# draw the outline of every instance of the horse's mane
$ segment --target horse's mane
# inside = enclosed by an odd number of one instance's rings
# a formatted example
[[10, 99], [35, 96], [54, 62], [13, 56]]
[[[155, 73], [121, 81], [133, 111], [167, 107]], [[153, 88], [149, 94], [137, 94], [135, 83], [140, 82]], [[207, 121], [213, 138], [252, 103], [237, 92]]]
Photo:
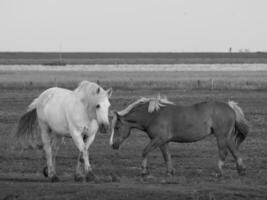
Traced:
[[78, 92], [84, 90], [88, 90], [92, 88], [92, 87], [97, 88], [98, 86], [96, 83], [85, 80], [81, 81], [78, 85], [78, 87], [73, 91]]
[[[96, 83], [85, 80], [84, 80], [80, 82], [78, 86], [74, 91], [79, 98], [85, 103], [93, 103], [97, 102], [100, 98], [106, 97], [107, 94], [106, 93], [103, 89], [102, 87], [97, 84]], [[96, 94], [98, 95], [95, 95]]]
[[158, 111], [161, 107], [165, 107], [167, 103], [168, 104], [174, 105], [174, 103], [168, 100], [167, 97], [163, 97], [163, 98], [159, 95], [156, 97], [149, 97], [151, 98], [142, 97], [131, 104], [123, 110], [118, 112], [119, 115], [122, 116], [126, 115], [127, 114], [134, 108], [141, 104], [148, 103], [148, 112], [151, 113], [155, 111]]

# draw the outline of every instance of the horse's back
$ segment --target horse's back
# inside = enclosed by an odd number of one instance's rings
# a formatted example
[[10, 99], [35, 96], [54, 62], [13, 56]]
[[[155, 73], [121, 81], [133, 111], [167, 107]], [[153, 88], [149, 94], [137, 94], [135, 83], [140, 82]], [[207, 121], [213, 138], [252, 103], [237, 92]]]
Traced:
[[209, 121], [209, 125], [214, 129], [216, 128], [219, 129], [225, 126], [229, 126], [232, 125], [235, 120], [235, 114], [232, 108], [226, 103], [218, 101], [209, 101], [207, 102], [203, 102], [196, 104], [190, 107], [196, 112], [194, 113], [198, 113], [198, 115], [195, 115], [201, 118], [199, 120]]
[[63, 109], [61, 108], [65, 106], [65, 104], [69, 103], [70, 105], [75, 101], [75, 97], [72, 91], [66, 89], [54, 87], [48, 89], [41, 94], [38, 99], [39, 108], [43, 110], [45, 112], [50, 110], [50, 109], [55, 111], [58, 110]]
[[[171, 141], [186, 142], [190, 142], [197, 141], [203, 138], [212, 133], [213, 129], [221, 128], [223, 126], [228, 126], [228, 124], [234, 122], [234, 114], [232, 110], [226, 103], [214, 101], [209, 102], [203, 102], [188, 106], [173, 105], [169, 105], [161, 109], [153, 121], [152, 128], [154, 132], [157, 132], [157, 134], [163, 134], [164, 137], [169, 137]], [[168, 133], [163, 133], [163, 128]]]
[[160, 109], [158, 113], [155, 113], [149, 131], [152, 137], [159, 136], [170, 141], [183, 142], [191, 142], [196, 141], [203, 137], [207, 135], [207, 132], [209, 132], [209, 128], [211, 123], [209, 109], [205, 109], [204, 107], [196, 105], [191, 106], [169, 105], [165, 107]]
[[68, 133], [70, 128], [75, 124], [74, 121], [79, 121], [82, 123], [84, 122], [86, 117], [83, 105], [79, 99], [75, 95], [73, 91], [61, 88], [54, 87], [47, 90], [43, 92], [40, 96], [39, 104], [37, 108], [38, 118], [42, 121], [46, 123], [50, 128], [56, 132], [63, 134]]

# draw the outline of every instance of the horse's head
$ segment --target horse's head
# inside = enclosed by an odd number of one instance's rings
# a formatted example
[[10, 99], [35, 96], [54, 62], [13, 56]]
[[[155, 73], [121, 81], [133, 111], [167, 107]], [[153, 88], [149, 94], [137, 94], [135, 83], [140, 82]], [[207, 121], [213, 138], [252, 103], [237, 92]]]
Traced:
[[131, 128], [128, 123], [124, 120], [122, 116], [121, 116], [116, 112], [117, 113], [113, 113], [113, 116], [111, 126], [111, 130], [110, 145], [111, 145], [113, 149], [118, 149], [121, 143], [129, 136]]
[[109, 119], [108, 117], [110, 104], [109, 99], [112, 93], [112, 89], [104, 90], [102, 87], [95, 83], [89, 81], [83, 80], [79, 85], [74, 91], [76, 94], [84, 104], [86, 108], [88, 111], [89, 118], [93, 118], [97, 120], [99, 127], [100, 132], [105, 133], [106, 133], [109, 127]]
[[99, 127], [99, 131], [102, 133], [106, 133], [109, 128], [109, 120], [108, 116], [109, 114], [109, 110], [110, 104], [109, 99], [112, 93], [112, 89], [109, 89], [105, 91], [103, 88], [99, 87], [98, 88], [95, 95], [96, 95], [96, 100], [94, 106], [95, 106], [96, 116], [96, 120], [98, 121]]

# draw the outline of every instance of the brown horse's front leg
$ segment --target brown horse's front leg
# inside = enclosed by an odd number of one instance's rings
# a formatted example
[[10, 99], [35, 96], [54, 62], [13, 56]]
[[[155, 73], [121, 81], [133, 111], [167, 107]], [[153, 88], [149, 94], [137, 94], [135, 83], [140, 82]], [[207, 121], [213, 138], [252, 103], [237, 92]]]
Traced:
[[173, 167], [172, 163], [171, 154], [169, 153], [168, 144], [164, 144], [161, 146], [160, 147], [164, 160], [167, 165], [167, 175], [171, 176], [175, 174], [175, 169]]
[[152, 139], [148, 145], [147, 145], [143, 151], [142, 155], [143, 159], [141, 166], [142, 170], [141, 174], [143, 175], [141, 176], [144, 176], [148, 174], [149, 174], [148, 168], [147, 165], [147, 157], [149, 153], [158, 147], [163, 143], [162, 139], [158, 138], [153, 138], [155, 139]]

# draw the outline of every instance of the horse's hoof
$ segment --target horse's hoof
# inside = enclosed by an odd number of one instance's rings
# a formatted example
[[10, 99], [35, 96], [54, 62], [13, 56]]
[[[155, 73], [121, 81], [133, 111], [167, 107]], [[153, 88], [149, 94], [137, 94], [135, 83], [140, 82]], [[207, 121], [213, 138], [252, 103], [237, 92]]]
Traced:
[[173, 174], [171, 172], [167, 172], [167, 177], [173, 177]]
[[150, 174], [148, 168], [149, 167], [145, 167], [141, 166], [141, 176], [144, 177], [145, 177]]
[[43, 168], [43, 173], [44, 177], [48, 177], [48, 167], [47, 166]]
[[223, 176], [222, 172], [218, 172], [215, 174], [216, 178], [222, 178]]
[[239, 175], [240, 176], [244, 176], [246, 173], [246, 169], [244, 165], [238, 164], [236, 166], [237, 171]]
[[150, 174], [148, 170], [144, 171], [142, 171], [141, 174], [142, 177], [145, 177], [149, 175]]
[[167, 176], [174, 176], [175, 174], [175, 169], [172, 169], [167, 171]]
[[239, 176], [245, 176], [246, 174], [246, 169], [242, 167], [237, 169]]
[[59, 182], [59, 178], [55, 175], [54, 174], [51, 178], [51, 182], [55, 183], [53, 182]]
[[86, 180], [87, 182], [91, 182], [95, 180], [96, 180], [96, 178], [92, 171], [88, 172], [86, 176]]
[[143, 177], [143, 181], [147, 182], [148, 180], [148, 182], [151, 181], [155, 181], [155, 177], [153, 175], [149, 174], [150, 175], [145, 175], [147, 176]]
[[114, 182], [119, 182], [120, 180], [118, 176], [114, 174], [111, 174], [111, 181]]
[[84, 179], [85, 178], [80, 175], [75, 174], [74, 176], [74, 180], [77, 182], [83, 182]]

